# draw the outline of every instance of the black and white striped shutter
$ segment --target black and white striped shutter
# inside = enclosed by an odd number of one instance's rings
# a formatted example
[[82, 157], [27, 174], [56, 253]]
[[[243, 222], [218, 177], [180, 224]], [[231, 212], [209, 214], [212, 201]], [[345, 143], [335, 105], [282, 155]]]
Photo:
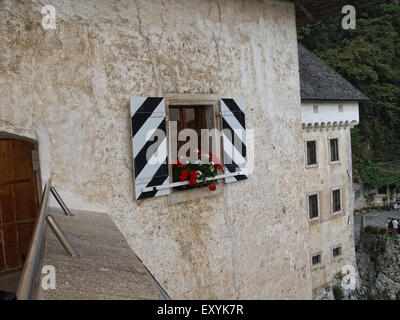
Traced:
[[221, 99], [222, 128], [223, 132], [222, 136], [224, 153], [224, 161], [225, 173], [232, 173], [238, 171], [244, 171], [246, 174], [225, 178], [225, 183], [235, 182], [241, 180], [247, 179], [246, 137], [245, 118], [245, 111], [244, 102], [240, 99]]
[[143, 192], [143, 188], [159, 186], [165, 184], [169, 184], [167, 143], [166, 132], [166, 123], [165, 100], [163, 97], [130, 97], [131, 126], [134, 163], [135, 189], [136, 200], [166, 195], [170, 193], [170, 188]]

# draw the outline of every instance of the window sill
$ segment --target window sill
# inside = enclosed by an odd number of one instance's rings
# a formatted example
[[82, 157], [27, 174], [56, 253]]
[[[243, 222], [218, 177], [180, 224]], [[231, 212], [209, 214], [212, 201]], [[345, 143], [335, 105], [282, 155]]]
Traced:
[[314, 271], [323, 269], [323, 267], [324, 267], [322, 263], [317, 263], [319, 264], [313, 265], [311, 266], [311, 270]]
[[334, 162], [329, 162], [330, 165], [340, 165], [340, 161], [332, 161]]
[[312, 222], [316, 222], [320, 220], [320, 219], [319, 215], [318, 217], [313, 218], [309, 219], [311, 218], [308, 219], [310, 223]]
[[315, 164], [311, 165], [306, 165], [307, 170], [308, 169], [313, 168], [317, 168], [318, 166], [318, 164]]
[[203, 187], [192, 189], [183, 190], [175, 191], [175, 190], [171, 192], [168, 199], [169, 205], [173, 205], [202, 198], [210, 197], [211, 196], [218, 195], [222, 193], [224, 188], [224, 184], [222, 183], [216, 183], [216, 190], [212, 191], [209, 190], [208, 187]]
[[334, 216], [339, 215], [343, 213], [343, 211], [338, 211], [336, 212], [332, 212], [331, 215]]

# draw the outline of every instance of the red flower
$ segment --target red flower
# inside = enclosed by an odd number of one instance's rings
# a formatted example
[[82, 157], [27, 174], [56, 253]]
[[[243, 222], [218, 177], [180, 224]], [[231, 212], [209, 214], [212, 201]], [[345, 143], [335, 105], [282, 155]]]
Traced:
[[214, 183], [213, 185], [209, 185], [209, 190], [211, 191], [215, 191], [216, 190], [216, 186]]
[[193, 170], [194, 171], [192, 171], [189, 173], [191, 177], [192, 179], [192, 177], [196, 178], [197, 176], [197, 172]]
[[188, 174], [190, 175], [189, 182], [189, 184], [192, 185], [196, 184], [197, 178], [197, 173], [196, 171], [192, 171]]
[[181, 181], [185, 181], [189, 175], [189, 171], [188, 170], [184, 170], [181, 172], [181, 176], [180, 174], [179, 178]]
[[178, 160], [177, 160], [177, 164], [179, 168], [183, 168], [186, 166], [183, 164]]
[[215, 165], [217, 166], [217, 168], [221, 170], [223, 170], [223, 168], [221, 164], [219, 163]]

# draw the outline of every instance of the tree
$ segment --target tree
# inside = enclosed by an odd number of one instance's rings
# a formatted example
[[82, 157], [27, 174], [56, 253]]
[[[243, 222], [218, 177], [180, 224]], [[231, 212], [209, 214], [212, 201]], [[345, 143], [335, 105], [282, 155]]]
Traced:
[[374, 163], [400, 159], [400, 5], [392, 4], [381, 4], [358, 12], [356, 29], [344, 30], [341, 26], [341, 17], [333, 18], [314, 25], [307, 25], [298, 29], [298, 38], [301, 43], [368, 96], [371, 101], [360, 103], [360, 123], [358, 127], [352, 130], [352, 144], [354, 172], [355, 180], [360, 182], [371, 173], [380, 174], [375, 169]]

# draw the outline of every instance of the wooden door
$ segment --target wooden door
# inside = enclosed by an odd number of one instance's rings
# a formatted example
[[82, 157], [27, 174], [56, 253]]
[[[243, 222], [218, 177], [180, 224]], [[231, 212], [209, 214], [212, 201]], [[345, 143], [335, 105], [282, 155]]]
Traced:
[[39, 209], [39, 205], [37, 187], [36, 173], [33, 169], [32, 160], [32, 156], [33, 144], [22, 140], [6, 139], [0, 139], [0, 273], [16, 270], [22, 268], [31, 240], [34, 225]]

